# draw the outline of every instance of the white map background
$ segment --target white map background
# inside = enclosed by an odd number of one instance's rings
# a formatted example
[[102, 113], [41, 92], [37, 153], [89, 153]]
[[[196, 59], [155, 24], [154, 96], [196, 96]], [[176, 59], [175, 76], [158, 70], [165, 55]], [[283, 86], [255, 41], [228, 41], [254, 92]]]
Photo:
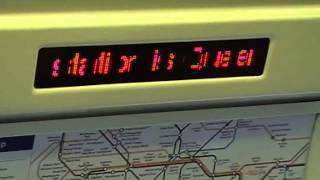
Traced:
[[[315, 117], [310, 115], [293, 116], [258, 119], [239, 119], [223, 121], [210, 121], [201, 123], [173, 124], [113, 129], [87, 130], [79, 132], [64, 132], [52, 134], [36, 135], [33, 150], [25, 153], [24, 158], [14, 160], [18, 152], [11, 152], [6, 154], [7, 161], [0, 161], [0, 179], [61, 180], [82, 180], [86, 179], [95, 180], [230, 180], [295, 180], [304, 179], [304, 171]], [[18, 174], [13, 167], [27, 168], [24, 176]], [[3, 173], [1, 176], [1, 167], [7, 168]]]

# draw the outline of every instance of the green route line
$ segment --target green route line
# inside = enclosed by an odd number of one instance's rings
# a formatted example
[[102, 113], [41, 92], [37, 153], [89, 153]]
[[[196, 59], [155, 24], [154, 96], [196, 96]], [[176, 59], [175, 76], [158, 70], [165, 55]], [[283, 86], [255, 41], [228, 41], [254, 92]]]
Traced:
[[41, 150], [41, 154], [40, 152], [39, 155], [32, 160], [31, 160], [30, 164], [32, 164], [36, 162], [41, 156], [43, 156], [46, 151], [48, 151], [48, 149], [50, 149], [53, 145], [57, 145], [60, 143], [58, 142], [54, 142], [52, 143], [48, 146], [42, 151]]
[[[278, 167], [274, 166], [271, 168], [269, 170], [261, 179], [262, 180], [266, 179], [270, 174], [273, 170], [277, 169], [281, 169], [282, 168], [286, 170], [284, 171], [286, 172], [292, 167], [301, 167], [306, 165], [304, 163], [300, 163], [298, 164], [294, 164], [283, 166]], [[284, 174], [284, 180], [286, 180], [286, 174], [285, 172]]]
[[[51, 153], [53, 153], [58, 147], [57, 143], [56, 146], [55, 146], [47, 153], [46, 154], [44, 153], [45, 154], [44, 157], [41, 158], [39, 162], [39, 166]], [[40, 174], [40, 168], [38, 165], [37, 170], [37, 175], [39, 179], [43, 179], [42, 178]], [[52, 147], [50, 146], [49, 145], [50, 148], [47, 148], [46, 151], [47, 151]]]
[[[201, 149], [201, 151], [222, 150], [228, 148], [234, 141], [236, 137], [236, 135], [238, 128], [260, 128], [264, 129], [266, 133], [270, 136], [270, 139], [276, 142], [281, 141], [281, 142], [288, 141], [299, 140], [306, 139], [310, 139], [310, 137], [305, 137], [287, 138], [275, 139], [275, 138], [271, 133], [267, 127], [263, 125], [249, 126], [240, 126], [236, 125], [235, 127], [228, 127], [224, 128], [225, 130], [228, 129], [235, 129], [233, 136], [229, 143], [225, 146], [223, 147], [211, 148], [205, 149]], [[210, 139], [204, 144], [206, 145], [214, 139], [214, 138]], [[197, 150], [187, 150], [190, 152], [195, 152], [199, 151], [199, 149]], [[218, 129], [209, 129], [212, 130], [219, 130], [221, 133], [221, 128], [216, 128]], [[186, 152], [184, 151], [183, 151], [181, 152]]]
[[124, 147], [121, 141], [116, 138], [116, 134], [115, 136], [109, 129], [107, 131], [115, 141], [119, 142], [119, 144], [124, 150], [127, 154], [127, 158], [129, 161], [130, 157], [130, 154], [128, 150]]
[[204, 143], [193, 155], [194, 156], [195, 156], [201, 151], [202, 151], [203, 148], [209, 143], [210, 143], [210, 141], [214, 139], [219, 133], [220, 135], [220, 131], [221, 132], [233, 122], [233, 120], [228, 121], [220, 130], [219, 130]]
[[296, 157], [291, 159], [292, 163], [294, 163], [296, 161], [309, 149], [310, 143], [308, 142], [303, 148], [305, 149], [303, 151], [299, 150], [302, 152], [298, 155], [296, 155]]
[[306, 152], [306, 149], [308, 149], [309, 143], [307, 143], [301, 148], [300, 148], [298, 152], [292, 156], [293, 157], [288, 160], [276, 161], [269, 161], [257, 163], [246, 164], [242, 166], [241, 167], [239, 170], [242, 171], [242, 169], [248, 166], [253, 166], [258, 165], [269, 164], [284, 163], [289, 163], [293, 161], [298, 157], [299, 157]]
[[182, 175], [182, 171], [183, 169], [186, 165], [187, 164], [183, 164], [180, 168], [179, 175], [179, 180], [181, 180]]
[[128, 171], [129, 172], [138, 180], [140, 180], [140, 176], [139, 178], [130, 168]]
[[63, 166], [68, 169], [73, 176], [80, 176], [81, 178], [81, 175], [79, 175], [75, 174], [73, 170], [62, 160], [62, 152], [64, 141], [65, 133], [62, 133], [61, 138], [59, 150], [58, 155], [58, 159]]
[[164, 166], [160, 172], [153, 178], [153, 180], [157, 180], [158, 176], [159, 178], [162, 173], [162, 179], [165, 180], [165, 175], [167, 166]]
[[[288, 138], [282, 139], [284, 138], [278, 139], [277, 140], [273, 134], [272, 134], [267, 126], [262, 124], [263, 125], [250, 125], [252, 126], [246, 125], [238, 125], [234, 127], [228, 127], [224, 129], [228, 130], [226, 129], [243, 128], [263, 128], [265, 130], [272, 140], [277, 141], [286, 141], [295, 140], [304, 139], [308, 139], [311, 137], [302, 137], [292, 138]], [[208, 128], [203, 124], [205, 123], [200, 123], [202, 128], [205, 130], [210, 131], [220, 130], [222, 128]], [[241, 121], [242, 120], [237, 120], [237, 122]]]
[[[175, 142], [174, 145], [173, 154], [172, 152], [171, 156], [175, 156], [180, 153], [182, 142], [182, 141], [181, 137], [183, 132], [191, 123], [189, 123], [182, 128], [182, 129], [176, 124], [173, 125], [177, 128], [179, 132], [178, 137]], [[176, 154], [176, 148], [178, 141], [179, 143], [178, 147], [178, 151]]]
[[126, 159], [126, 157], [118, 150], [117, 145], [113, 144], [111, 140], [101, 131], [103, 130], [99, 130], [99, 131], [102, 135], [109, 143], [110, 144], [111, 144], [113, 148], [114, 146], [114, 148], [119, 154], [126, 162], [129, 166], [130, 164], [130, 163], [128, 159]]
[[[263, 177], [262, 180], [266, 178], [274, 169], [283, 168], [285, 168], [286, 172], [290, 167], [302, 166], [306, 165], [304, 163], [296, 164], [291, 164], [293, 163], [305, 153], [308, 149], [310, 144], [308, 143], [302, 147], [289, 161], [286, 162], [292, 162], [289, 164], [279, 165], [277, 164], [270, 169]], [[282, 162], [280, 161], [279, 161], [280, 163]]]
[[[177, 158], [177, 154], [181, 153], [180, 152], [182, 141], [181, 137], [182, 133], [191, 123], [187, 123], [189, 124], [185, 125], [182, 129], [176, 124], [173, 125], [178, 129], [179, 133], [178, 137], [175, 142], [174, 145], [173, 153], [171, 154], [168, 155], [171, 156], [168, 161], [172, 161], [176, 159]], [[164, 166], [164, 168], [155, 176], [154, 180], [156, 180], [162, 173], [163, 175], [163, 180], [165, 180], [165, 175], [167, 167], [168, 166]], [[175, 153], [176, 151], [177, 144], [179, 141], [178, 153]]]
[[155, 180], [160, 176], [160, 175], [164, 173], [166, 168], [168, 167], [164, 166], [160, 172], [152, 179]]

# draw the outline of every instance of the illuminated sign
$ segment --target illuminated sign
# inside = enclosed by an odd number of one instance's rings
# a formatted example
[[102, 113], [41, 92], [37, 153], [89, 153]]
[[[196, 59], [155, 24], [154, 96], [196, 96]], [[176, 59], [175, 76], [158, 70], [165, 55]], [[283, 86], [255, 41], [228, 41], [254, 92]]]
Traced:
[[43, 88], [73, 86], [93, 85], [100, 84], [127, 83], [140, 82], [161, 81], [195, 79], [228, 77], [247, 76], [257, 76], [262, 74], [266, 59], [270, 39], [264, 38], [258, 39], [230, 40], [208, 41], [180, 42], [137, 44], [115, 45], [89, 46], [69, 47], [55, 47], [43, 48], [39, 50], [34, 88]]

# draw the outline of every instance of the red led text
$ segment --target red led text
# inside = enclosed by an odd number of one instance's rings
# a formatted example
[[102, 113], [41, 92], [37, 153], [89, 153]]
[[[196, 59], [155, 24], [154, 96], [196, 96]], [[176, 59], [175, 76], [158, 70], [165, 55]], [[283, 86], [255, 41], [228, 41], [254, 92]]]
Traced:
[[254, 54], [254, 50], [252, 49], [248, 50], [240, 50], [238, 54], [237, 63], [238, 66], [240, 67], [247, 66], [251, 66], [252, 64], [252, 59]]
[[216, 60], [215, 60], [213, 65], [214, 65], [215, 68], [221, 68], [219, 67], [225, 68], [229, 67], [229, 65], [231, 57], [231, 51], [227, 50], [229, 51], [218, 51], [217, 53]]
[[127, 56], [123, 55], [122, 57], [121, 55], [122, 64], [123, 64], [121, 68], [117, 71], [120, 73], [128, 73], [132, 70], [132, 66], [133, 60], [134, 62], [137, 58], [137, 56], [135, 55], [131, 56]]
[[159, 54], [159, 50], [158, 49], [154, 51], [152, 66], [151, 71], [154, 72], [159, 70], [160, 69], [161, 57]]
[[81, 77], [88, 75], [89, 76], [105, 76], [113, 73], [122, 74], [136, 72], [143, 70], [150, 73], [167, 72], [178, 69], [183, 71], [181, 72], [194, 71], [199, 71], [220, 69], [239, 68], [249, 67], [253, 66], [255, 50], [253, 49], [242, 49], [237, 51], [233, 50], [206, 50], [200, 46], [193, 47], [191, 52], [183, 52], [186, 54], [179, 54], [178, 57], [176, 52], [168, 52], [164, 53], [159, 49], [154, 49], [150, 52], [146, 52], [146, 54], [122, 55], [115, 57], [112, 55], [116, 53], [109, 51], [102, 51], [98, 53], [95, 59], [89, 59], [85, 57], [79, 52], [73, 54], [71, 59], [65, 62], [65, 66], [62, 59], [57, 58], [52, 61], [50, 67], [50, 76], [53, 78], [61, 77], [61, 73], [68, 76]]
[[69, 60], [68, 73], [68, 75], [77, 76], [84, 76], [85, 74], [87, 64], [87, 60], [86, 58], [82, 58], [80, 57], [80, 53], [76, 53], [74, 57], [72, 58], [74, 59]]
[[203, 47], [195, 47], [194, 49], [194, 53], [195, 52], [200, 54], [199, 59], [197, 63], [198, 64], [192, 65], [191, 64], [191, 69], [196, 70], [201, 70], [207, 66], [209, 53], [207, 52], [203, 52]]
[[109, 52], [101, 52], [99, 57], [94, 61], [93, 74], [96, 75], [96, 74], [105, 75], [109, 73], [111, 68], [111, 53]]
[[57, 59], [53, 61], [52, 66], [51, 76], [55, 78], [59, 77], [60, 73], [60, 66], [61, 60], [59, 59]]
[[168, 59], [168, 61], [166, 69], [169, 71], [171, 71], [173, 69], [174, 65], [174, 60], [176, 56], [174, 53], [170, 53]]

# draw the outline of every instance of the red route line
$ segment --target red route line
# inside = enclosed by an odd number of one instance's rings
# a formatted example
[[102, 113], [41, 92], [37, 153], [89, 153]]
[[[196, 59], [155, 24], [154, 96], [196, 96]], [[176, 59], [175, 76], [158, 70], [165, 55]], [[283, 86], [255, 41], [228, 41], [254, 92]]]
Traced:
[[[242, 175], [241, 171], [246, 167], [256, 165], [272, 164], [276, 164], [276, 161], [264, 162], [251, 164], [247, 164], [243, 166], [237, 171], [231, 171], [215, 173], [211, 173], [209, 169], [205, 166], [201, 160], [197, 159], [182, 158], [181, 160], [170, 161], [158, 162], [149, 163], [131, 164], [131, 166], [127, 165], [122, 165], [109, 167], [105, 167], [109, 170], [113, 170], [118, 172], [122, 172], [129, 168], [143, 168], [148, 167], [165, 166], [181, 164], [196, 163], [203, 171], [208, 177], [212, 177], [231, 176], [239, 176], [239, 179], [241, 180], [243, 175]], [[98, 168], [93, 170], [90, 172], [95, 171], [91, 174], [106, 173], [105, 168]], [[284, 163], [292, 161], [300, 152], [299, 152], [290, 159], [292, 160], [280, 161], [280, 163]], [[305, 145], [304, 147], [301, 149], [305, 149]], [[116, 170], [118, 169], [123, 169], [121, 170]], [[90, 174], [90, 173], [91, 172], [87, 173]]]
[[[107, 172], [115, 171], [113, 172], [124, 172], [130, 168], [145, 168], [149, 167], [166, 166], [183, 164], [196, 163], [203, 172], [209, 177], [213, 177], [232, 176], [237, 176], [235, 175], [241, 176], [240, 172], [236, 171], [231, 171], [215, 173], [211, 173], [211, 171], [205, 166], [201, 160], [197, 159], [183, 158], [183, 159], [171, 161], [156, 162], [148, 163], [143, 163], [127, 165], [122, 165], [110, 167], [107, 167], [106, 169], [110, 171]], [[96, 174], [107, 173], [105, 168], [99, 168], [91, 170], [91, 174], [89, 171], [88, 175], [92, 175]]]
[[[205, 166], [204, 166], [202, 161], [198, 159], [182, 158], [181, 159], [181, 160], [170, 161], [158, 162], [148, 163], [132, 164], [131, 166], [127, 165], [119, 166], [108, 167], [107, 169], [124, 169], [121, 171], [124, 171], [129, 168], [143, 168], [148, 167], [163, 166], [167, 166], [181, 164], [196, 163], [208, 177], [212, 177], [231, 176], [235, 176], [235, 175], [239, 176], [239, 179], [241, 180], [243, 175], [241, 171], [246, 167], [250, 166], [263, 165], [272, 164], [276, 164], [277, 162], [282, 163], [288, 163], [305, 152], [305, 150], [309, 144], [308, 142], [307, 144], [302, 147], [290, 160], [280, 161], [272, 161], [257, 163], [248, 164], [244, 165], [237, 171], [222, 172], [216, 173], [211, 173], [209, 169]], [[94, 173], [105, 172], [105, 171], [104, 167], [102, 170], [96, 169]], [[271, 170], [274, 168], [272, 166]], [[278, 166], [282, 166], [284, 165], [280, 165]], [[118, 170], [119, 172], [122, 170]], [[269, 171], [267, 172], [270, 172], [270, 168]]]

